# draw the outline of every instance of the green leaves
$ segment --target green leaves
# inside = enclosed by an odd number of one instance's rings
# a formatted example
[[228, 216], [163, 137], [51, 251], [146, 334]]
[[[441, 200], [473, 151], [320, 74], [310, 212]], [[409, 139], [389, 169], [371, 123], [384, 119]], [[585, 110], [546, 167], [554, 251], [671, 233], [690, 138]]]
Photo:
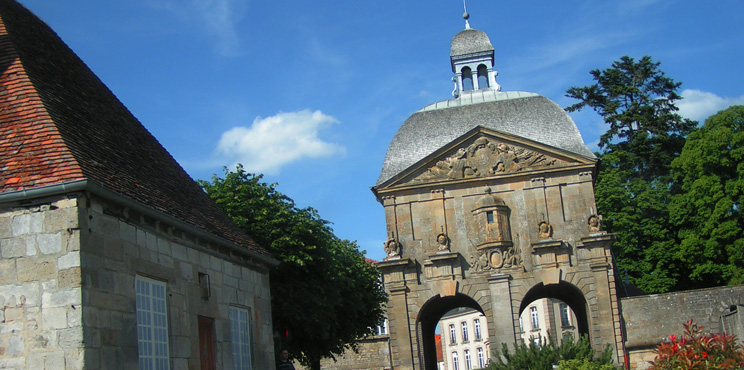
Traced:
[[270, 272], [274, 329], [281, 333], [290, 332], [290, 337], [284, 339], [282, 345], [307, 366], [317, 364], [320, 359], [341, 353], [383, 320], [382, 306], [387, 298], [381, 285], [378, 271], [366, 259], [355, 242], [340, 239], [334, 235], [328, 221], [322, 219], [312, 207], [298, 208], [292, 199], [276, 190], [276, 185], [262, 182], [262, 176], [246, 173], [239, 164], [234, 172], [225, 169], [224, 177], [213, 176], [211, 182], [198, 181], [203, 188], [243, 230], [282, 263]]

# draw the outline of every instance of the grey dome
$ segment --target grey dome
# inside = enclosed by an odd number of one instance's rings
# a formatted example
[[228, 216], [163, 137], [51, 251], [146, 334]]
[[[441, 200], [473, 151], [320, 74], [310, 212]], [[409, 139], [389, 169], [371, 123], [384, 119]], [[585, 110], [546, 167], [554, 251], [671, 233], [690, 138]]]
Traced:
[[452, 141], [479, 126], [511, 134], [561, 149], [589, 158], [595, 158], [594, 154], [586, 147], [577, 127], [569, 115], [559, 105], [544, 97], [533, 93], [521, 92], [498, 92], [491, 90], [479, 90], [457, 99], [441, 101], [423, 108], [409, 117], [398, 130], [388, 148], [381, 173], [376, 186], [385, 182]]
[[464, 55], [485, 52], [493, 52], [494, 50], [489, 38], [484, 32], [473, 29], [465, 29], [454, 36], [451, 42], [451, 50], [450, 57]]

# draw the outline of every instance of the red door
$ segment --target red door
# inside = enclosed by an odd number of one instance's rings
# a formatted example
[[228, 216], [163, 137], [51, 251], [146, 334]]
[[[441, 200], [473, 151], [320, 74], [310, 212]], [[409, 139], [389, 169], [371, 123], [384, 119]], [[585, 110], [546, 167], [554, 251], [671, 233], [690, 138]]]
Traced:
[[208, 317], [198, 316], [199, 344], [199, 349], [201, 364], [201, 370], [216, 370], [214, 339], [214, 319]]

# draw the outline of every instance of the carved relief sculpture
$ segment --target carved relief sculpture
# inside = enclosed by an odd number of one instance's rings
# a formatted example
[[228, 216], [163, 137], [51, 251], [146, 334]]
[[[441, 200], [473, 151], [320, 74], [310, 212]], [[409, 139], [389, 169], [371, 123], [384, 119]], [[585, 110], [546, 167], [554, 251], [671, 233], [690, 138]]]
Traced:
[[448, 236], [444, 233], [440, 233], [437, 237], [438, 252], [439, 251], [444, 251], [448, 252], [449, 250], [449, 240]]
[[539, 222], [538, 227], [538, 235], [540, 239], [548, 239], [552, 238], [553, 231], [553, 227], [550, 224], [543, 220]]
[[603, 216], [594, 214], [589, 217], [588, 221], [589, 231], [590, 234], [603, 233], [602, 226], [602, 217]]
[[400, 257], [400, 245], [396, 239], [392, 238], [385, 242], [384, 245], [384, 249], [386, 253], [387, 257], [385, 258], [386, 260], [392, 258], [396, 257]]
[[436, 165], [414, 179], [413, 182], [425, 182], [435, 180], [452, 180], [484, 177], [517, 172], [524, 170], [557, 165], [564, 162], [556, 159], [547, 157], [543, 154], [530, 150], [492, 141], [485, 137], [479, 137], [471, 144], [465, 148], [458, 148], [456, 153], [437, 162]]

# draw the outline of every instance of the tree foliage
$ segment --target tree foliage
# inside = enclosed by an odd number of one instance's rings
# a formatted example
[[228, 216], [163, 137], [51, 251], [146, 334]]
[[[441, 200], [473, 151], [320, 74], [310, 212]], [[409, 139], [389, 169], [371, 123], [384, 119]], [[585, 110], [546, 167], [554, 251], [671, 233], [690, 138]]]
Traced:
[[383, 306], [386, 296], [381, 286], [378, 272], [366, 259], [355, 243], [337, 238], [326, 220], [322, 220], [314, 208], [298, 208], [290, 198], [276, 190], [276, 185], [262, 182], [262, 176], [247, 173], [239, 164], [234, 172], [226, 170], [224, 177], [213, 176], [211, 182], [200, 180], [200, 184], [210, 197], [247, 233], [281, 263], [270, 271], [270, 281], [274, 330], [290, 335], [283, 340], [282, 346], [306, 366], [317, 367], [321, 358], [339, 354], [383, 320]]
[[678, 115], [675, 102], [682, 98], [676, 92], [681, 84], [666, 76], [659, 68], [659, 63], [646, 56], [637, 61], [625, 55], [608, 69], [590, 71], [595, 83], [590, 86], [569, 88], [566, 95], [580, 101], [566, 108], [569, 112], [591, 107], [610, 127], [600, 138], [599, 145], [601, 150], [595, 187], [598, 212], [603, 215], [605, 228], [618, 236], [613, 248], [619, 273], [627, 272], [633, 283], [647, 292], [663, 292], [682, 287], [680, 271], [673, 268], [669, 261], [674, 258], [675, 233], [669, 222], [668, 206], [671, 198], [673, 184], [670, 171], [672, 161], [681, 152], [686, 137], [697, 124]]
[[[612, 364], [612, 347], [607, 346], [601, 355], [597, 356], [591, 345], [587, 336], [582, 337], [576, 342], [572, 336], [568, 335], [563, 339], [559, 345], [544, 338], [539, 345], [531, 341], [527, 344], [521, 341], [515, 344], [511, 353], [506, 343], [502, 343], [502, 349], [495, 350], [488, 368], [490, 370], [519, 370], [523, 369], [542, 370], [552, 370], [554, 365], [562, 364], [563, 368], [570, 369], [584, 368], [589, 369], [607, 370], [616, 369]], [[586, 365], [588, 363], [593, 365]]]
[[741, 208], [744, 203], [744, 106], [733, 106], [708, 118], [700, 129], [690, 134], [680, 156], [672, 162], [672, 172], [676, 181], [680, 184], [680, 192], [673, 197], [670, 207], [671, 220], [678, 233], [680, 241], [678, 256], [693, 287], [700, 287], [744, 283], [744, 215]]

